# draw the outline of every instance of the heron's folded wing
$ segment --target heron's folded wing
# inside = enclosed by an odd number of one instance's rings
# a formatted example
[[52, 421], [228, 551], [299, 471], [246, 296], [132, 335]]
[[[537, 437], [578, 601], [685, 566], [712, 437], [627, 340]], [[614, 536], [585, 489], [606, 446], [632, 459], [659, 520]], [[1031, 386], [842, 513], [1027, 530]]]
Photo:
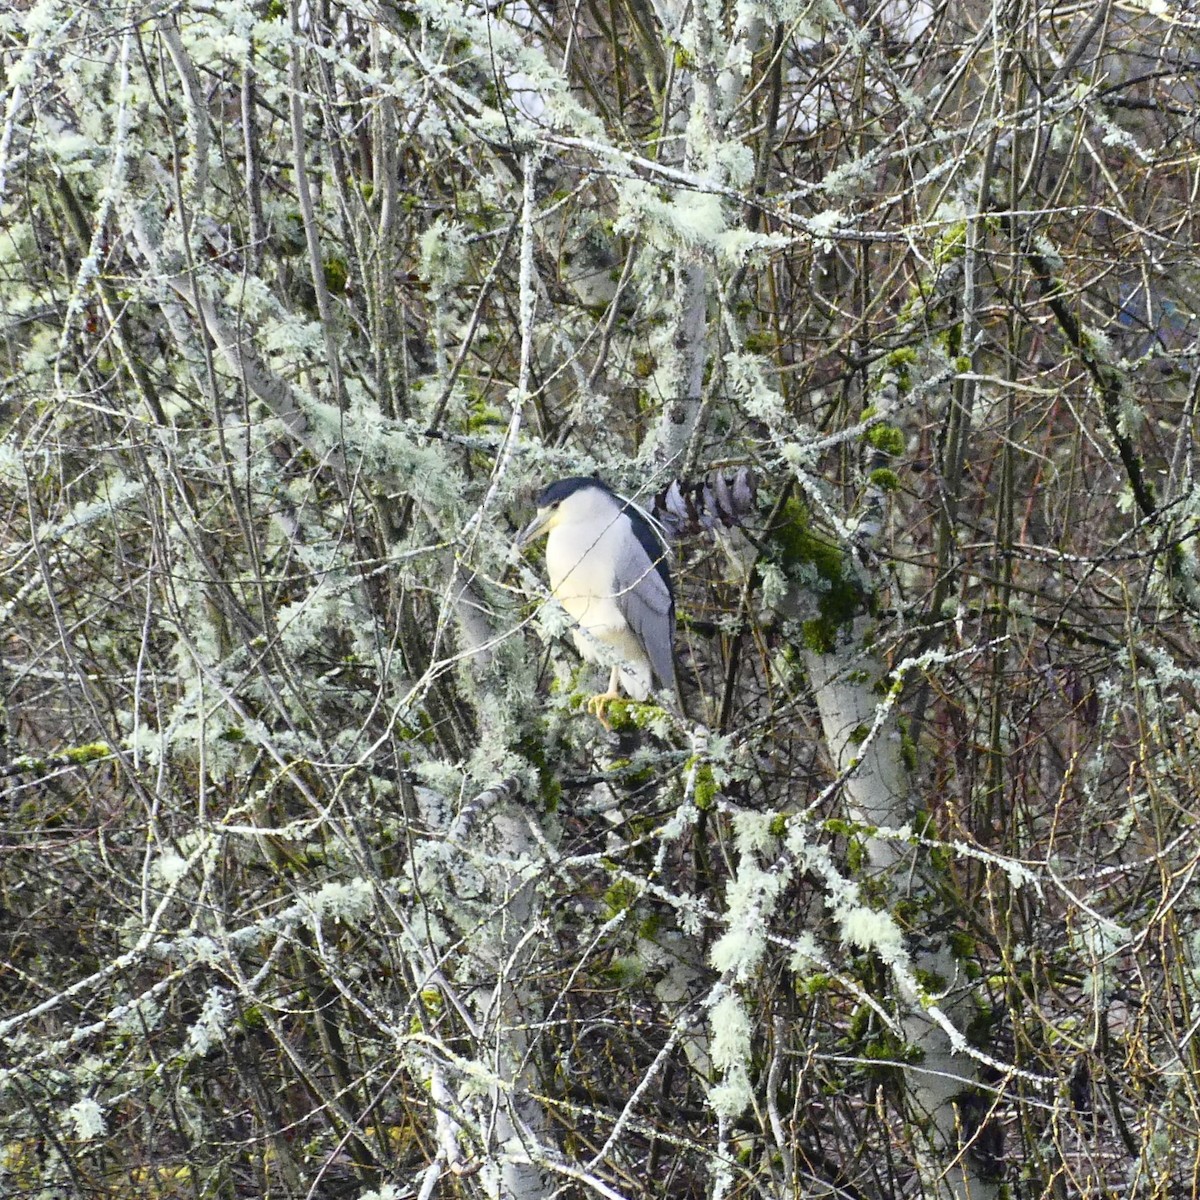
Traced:
[[663, 687], [676, 691], [676, 679], [673, 648], [675, 627], [673, 597], [669, 586], [658, 568], [639, 543], [635, 542], [615, 568], [615, 599], [623, 617], [645, 649], [655, 675]]

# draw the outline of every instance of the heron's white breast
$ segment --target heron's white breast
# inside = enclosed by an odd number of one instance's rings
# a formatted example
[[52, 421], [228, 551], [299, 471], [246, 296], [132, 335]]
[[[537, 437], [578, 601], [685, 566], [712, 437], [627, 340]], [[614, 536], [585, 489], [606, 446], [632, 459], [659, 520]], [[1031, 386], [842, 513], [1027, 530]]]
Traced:
[[628, 520], [623, 514], [606, 513], [604, 521], [569, 523], [551, 528], [546, 545], [546, 566], [552, 592], [571, 616], [599, 637], [604, 629], [623, 630], [628, 626], [616, 602], [614, 565], [618, 560], [622, 537], [631, 537]]
[[596, 641], [610, 647], [622, 662], [621, 679], [626, 691], [635, 699], [646, 699], [650, 690], [652, 664], [617, 603], [615, 567], [625, 546], [634, 535], [626, 514], [609, 510], [598, 520], [566, 521], [551, 528], [546, 544], [546, 566], [552, 593], [589, 636], [576, 635], [574, 640], [582, 656], [596, 662]]

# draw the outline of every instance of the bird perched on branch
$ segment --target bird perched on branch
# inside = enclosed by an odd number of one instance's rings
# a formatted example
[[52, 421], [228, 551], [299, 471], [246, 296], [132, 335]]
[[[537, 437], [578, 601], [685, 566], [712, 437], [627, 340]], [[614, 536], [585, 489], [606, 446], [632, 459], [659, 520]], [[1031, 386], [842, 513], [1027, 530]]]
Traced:
[[[524, 547], [543, 534], [547, 535], [546, 566], [552, 593], [579, 625], [573, 639], [585, 660], [613, 662], [608, 690], [588, 701], [588, 707], [603, 723], [606, 704], [620, 697], [619, 683], [633, 700], [647, 700], [654, 680], [679, 703], [674, 656], [674, 600], [667, 561], [668, 547], [642, 510], [594, 478], [571, 477], [552, 483], [539, 495], [537, 516], [518, 535], [517, 546]], [[601, 646], [610, 648], [612, 656], [602, 655]]]

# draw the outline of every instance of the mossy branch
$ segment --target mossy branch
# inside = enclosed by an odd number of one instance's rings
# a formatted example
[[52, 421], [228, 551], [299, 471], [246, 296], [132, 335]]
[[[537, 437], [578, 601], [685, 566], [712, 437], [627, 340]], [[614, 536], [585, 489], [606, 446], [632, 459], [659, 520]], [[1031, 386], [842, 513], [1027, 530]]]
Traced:
[[41, 777], [59, 770], [113, 759], [116, 755], [111, 746], [105, 741], [74, 746], [55, 754], [45, 756], [21, 755], [6, 764], [0, 765], [0, 778], [10, 778], [25, 775], [35, 777]]

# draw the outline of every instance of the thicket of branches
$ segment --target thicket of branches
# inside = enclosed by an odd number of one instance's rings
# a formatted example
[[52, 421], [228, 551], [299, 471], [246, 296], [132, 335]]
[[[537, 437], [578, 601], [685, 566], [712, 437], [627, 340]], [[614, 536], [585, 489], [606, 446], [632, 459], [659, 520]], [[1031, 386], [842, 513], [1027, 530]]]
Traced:
[[[1200, 25], [1182, 4], [947, 0], [539, 4], [281, 2], [105, 7], [46, 0], [1, 14], [0, 289], [4, 338], [0, 431], [0, 1186], [7, 1196], [803, 1196], [1186, 1195], [1200, 1166], [1197, 835], [1200, 711], [1195, 554]], [[510, 548], [541, 483], [594, 471], [660, 517], [673, 539], [686, 715], [617, 704], [612, 736], [582, 709], [600, 674], [578, 661], [538, 566]]]

